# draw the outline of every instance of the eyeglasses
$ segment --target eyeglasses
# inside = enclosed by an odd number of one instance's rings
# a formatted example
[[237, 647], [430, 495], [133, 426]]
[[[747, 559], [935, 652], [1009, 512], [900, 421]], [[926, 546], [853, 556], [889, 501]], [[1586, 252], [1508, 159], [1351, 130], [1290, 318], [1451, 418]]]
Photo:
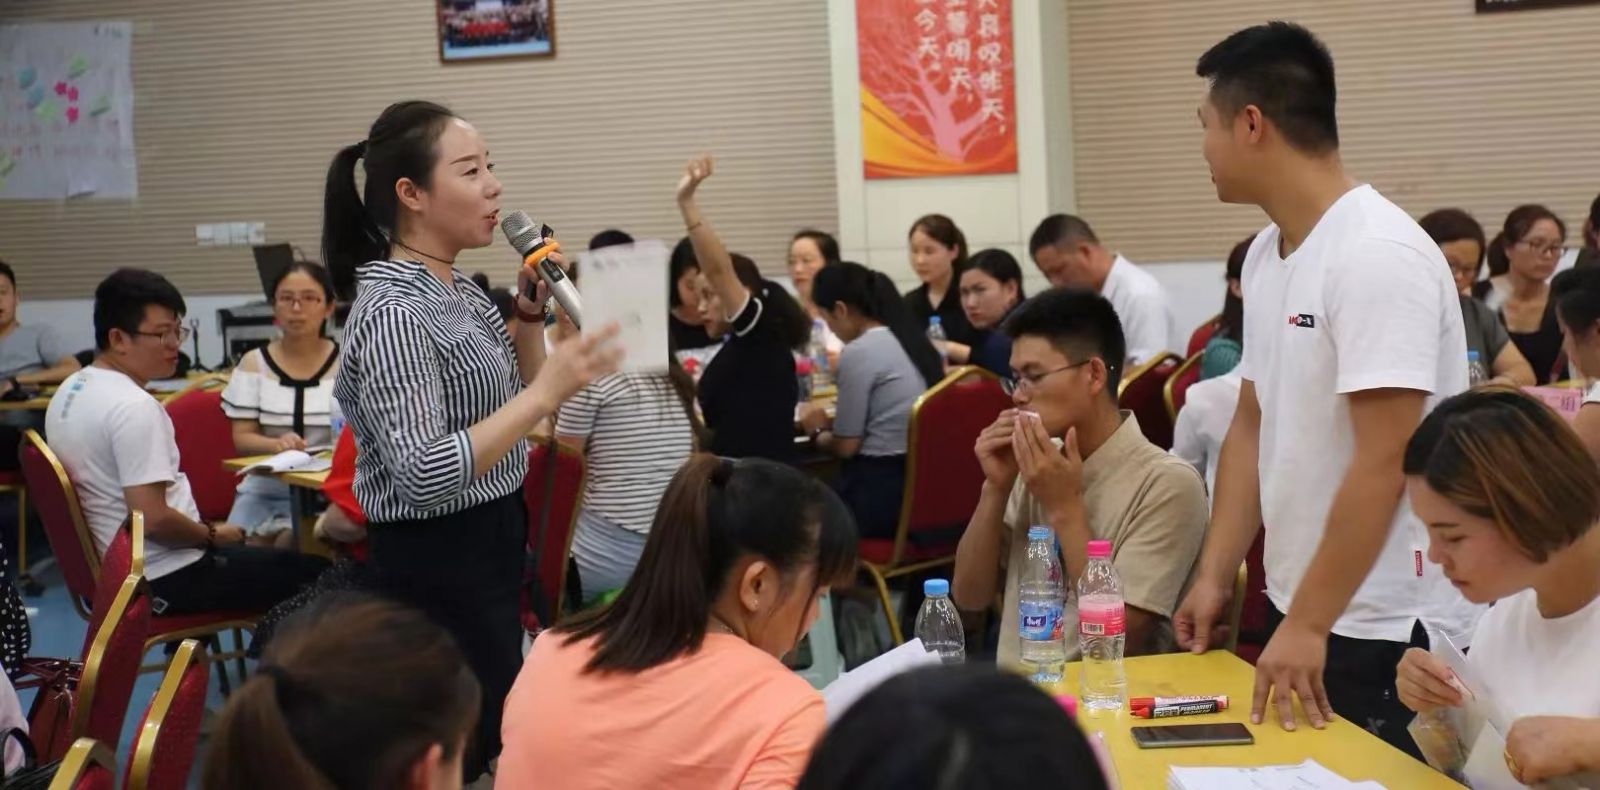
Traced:
[[1565, 249], [1564, 244], [1560, 242], [1550, 245], [1542, 245], [1534, 241], [1525, 240], [1517, 242], [1517, 246], [1523, 247], [1529, 251], [1544, 257], [1559, 257], [1564, 253]]
[[[1001, 380], [1002, 387], [1008, 395], [1027, 390], [1031, 391], [1046, 377], [1062, 372], [1080, 367], [1090, 362], [1094, 359], [1091, 358], [1038, 374], [1026, 374], [1013, 370], [1010, 378]], [[1113, 369], [1108, 364], [1108, 370]]]
[[322, 306], [325, 302], [324, 297], [317, 295], [280, 294], [275, 299], [276, 305], [284, 307], [298, 307], [302, 305], [313, 308]]
[[191, 336], [192, 330], [187, 327], [179, 326], [165, 332], [155, 333], [157, 332], [134, 331], [135, 335], [160, 339], [166, 345], [172, 347], [179, 347]]

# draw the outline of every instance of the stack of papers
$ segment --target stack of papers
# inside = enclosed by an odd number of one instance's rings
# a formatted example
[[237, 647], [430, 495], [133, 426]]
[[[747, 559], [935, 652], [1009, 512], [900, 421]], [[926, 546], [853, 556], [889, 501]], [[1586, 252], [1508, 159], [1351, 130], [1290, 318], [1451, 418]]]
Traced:
[[306, 452], [297, 450], [288, 450], [272, 456], [243, 469], [238, 474], [242, 476], [253, 473], [318, 472], [331, 469], [331, 461], [326, 458], [316, 457]]
[[822, 692], [826, 708], [827, 722], [831, 724], [839, 719], [846, 710], [863, 696], [885, 681], [897, 675], [921, 667], [941, 664], [941, 659], [938, 653], [927, 651], [920, 639], [913, 639], [840, 676], [826, 687]]
[[1258, 767], [1172, 767], [1169, 774], [1168, 790], [1386, 790], [1377, 782], [1353, 782], [1342, 777], [1311, 759], [1297, 765]]

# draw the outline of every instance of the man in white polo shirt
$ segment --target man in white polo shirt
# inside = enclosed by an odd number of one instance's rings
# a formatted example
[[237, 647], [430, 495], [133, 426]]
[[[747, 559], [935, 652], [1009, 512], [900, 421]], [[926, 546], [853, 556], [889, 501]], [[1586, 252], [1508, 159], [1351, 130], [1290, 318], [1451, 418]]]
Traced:
[[1053, 287], [1085, 288], [1099, 293], [1111, 303], [1119, 317], [1127, 344], [1127, 370], [1175, 347], [1172, 329], [1173, 322], [1168, 298], [1164, 289], [1154, 277], [1121, 255], [1110, 252], [1101, 243], [1086, 221], [1076, 216], [1057, 214], [1048, 217], [1036, 228], [1030, 240], [1030, 256]]
[[1432, 628], [1461, 639], [1470, 634], [1479, 610], [1446, 585], [1437, 567], [1424, 561], [1425, 533], [1403, 501], [1402, 455], [1410, 435], [1435, 403], [1468, 387], [1464, 331], [1453, 279], [1438, 247], [1403, 210], [1345, 174], [1339, 157], [1332, 56], [1304, 27], [1277, 22], [1238, 31], [1201, 57], [1196, 71], [1211, 84], [1200, 111], [1205, 153], [1221, 201], [1259, 205], [1274, 222], [1257, 236], [1243, 265], [1245, 328], [1239, 402], [1220, 456], [1212, 520], [1196, 581], [1175, 618], [1179, 640], [1198, 653], [1215, 644], [1236, 571], [1260, 525], [1264, 524], [1270, 639], [1257, 665], [1252, 720], [1263, 720], [1269, 700], [1284, 729], [1295, 729], [1292, 699], [1298, 697], [1312, 727], [1321, 728], [1336, 713], [1415, 755], [1405, 727], [1412, 717], [1396, 699], [1394, 666], [1409, 645], [1426, 646]]

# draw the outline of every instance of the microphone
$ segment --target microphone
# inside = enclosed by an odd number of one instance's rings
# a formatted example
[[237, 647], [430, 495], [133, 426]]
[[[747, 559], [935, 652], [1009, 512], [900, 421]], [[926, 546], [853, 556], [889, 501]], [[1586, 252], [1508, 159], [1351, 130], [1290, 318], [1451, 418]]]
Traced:
[[[514, 211], [502, 219], [501, 228], [508, 241], [524, 259], [524, 266], [534, 269], [577, 327], [582, 328], [582, 306], [580, 296], [570, 280], [559, 266], [548, 260], [548, 256], [561, 248], [558, 242], [544, 240], [553, 232], [546, 226], [541, 226], [533, 221], [524, 211]], [[531, 301], [536, 301], [536, 291], [531, 283], [525, 296]]]

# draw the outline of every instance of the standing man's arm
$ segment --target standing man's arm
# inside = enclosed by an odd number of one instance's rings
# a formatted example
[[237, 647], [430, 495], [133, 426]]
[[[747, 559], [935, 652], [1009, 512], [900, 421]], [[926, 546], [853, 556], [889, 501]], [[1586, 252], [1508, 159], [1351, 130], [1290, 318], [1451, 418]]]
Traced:
[[1404, 489], [1403, 456], [1406, 444], [1422, 418], [1427, 393], [1406, 389], [1387, 388], [1354, 392], [1348, 396], [1354, 443], [1354, 454], [1331, 506], [1321, 539], [1284, 620], [1258, 661], [1251, 718], [1260, 724], [1269, 690], [1276, 688], [1275, 701], [1284, 729], [1295, 729], [1290, 693], [1299, 698], [1313, 727], [1321, 728], [1334, 715], [1322, 682], [1329, 633], [1376, 562], [1385, 543]]
[[1219, 455], [1210, 526], [1203, 545], [1195, 580], [1174, 618], [1175, 631], [1180, 646], [1199, 654], [1221, 643], [1225, 637], [1218, 629], [1226, 625], [1222, 615], [1231, 599], [1237, 570], [1261, 526], [1259, 455], [1261, 412], [1254, 382], [1247, 378], [1242, 381], [1238, 403]]

